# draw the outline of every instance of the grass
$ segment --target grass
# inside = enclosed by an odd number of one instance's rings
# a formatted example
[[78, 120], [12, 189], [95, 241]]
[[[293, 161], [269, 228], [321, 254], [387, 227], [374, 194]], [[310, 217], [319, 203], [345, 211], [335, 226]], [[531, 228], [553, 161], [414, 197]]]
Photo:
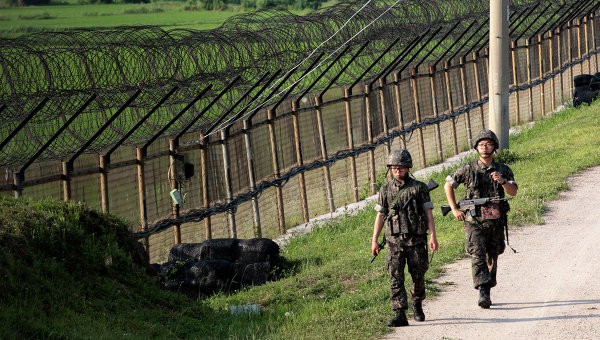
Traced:
[[[353, 216], [345, 216], [317, 228], [309, 234], [292, 240], [281, 252], [287, 264], [280, 280], [261, 286], [247, 288], [231, 294], [222, 294], [200, 300], [191, 300], [179, 294], [160, 290], [152, 279], [133, 260], [139, 257], [126, 233], [127, 225], [115, 217], [100, 215], [78, 203], [0, 199], [0, 278], [2, 285], [0, 300], [0, 338], [126, 338], [290, 339], [341, 338], [356, 339], [377, 338], [389, 332], [384, 322], [391, 316], [388, 293], [388, 277], [385, 271], [385, 251], [370, 264], [370, 240], [374, 215], [370, 207]], [[542, 216], [546, 202], [556, 198], [561, 191], [567, 190], [567, 177], [600, 163], [600, 156], [596, 147], [600, 142], [600, 102], [591, 106], [565, 110], [543, 119], [531, 127], [524, 127], [518, 135], [511, 137], [510, 151], [503, 155], [515, 173], [520, 188], [519, 193], [511, 202], [510, 223], [512, 227], [543, 223]], [[427, 294], [432, 297], [440, 287], [434, 280], [442, 271], [442, 266], [463, 256], [463, 233], [461, 223], [440, 215], [439, 205], [446, 203], [440, 188], [431, 193], [436, 208], [434, 212], [440, 245], [427, 276]], [[262, 311], [257, 315], [231, 316], [229, 307], [240, 304], [259, 304]], [[447, 169], [432, 176], [439, 184], [452, 169]]]
[[[146, 4], [81, 4], [74, 1], [66, 1], [62, 3], [43, 6], [9, 7], [3, 8], [0, 14], [0, 37], [10, 38], [25, 34], [47, 31], [62, 31], [68, 29], [89, 29], [112, 28], [120, 26], [154, 25], [167, 29], [179, 29], [208, 30], [216, 28], [231, 17], [247, 11], [240, 5], [228, 5], [225, 9], [212, 11], [203, 10], [184, 1], [158, 1]], [[303, 15], [312, 11], [308, 10], [298, 10], [290, 9], [290, 11], [298, 15]], [[330, 1], [323, 4], [323, 8], [335, 5], [337, 1]]]
[[148, 4], [72, 4], [45, 6], [11, 7], [2, 9], [0, 24], [0, 37], [13, 37], [26, 33], [45, 31], [61, 31], [65, 29], [82, 28], [111, 28], [119, 26], [142, 25], [157, 25], [166, 29], [181, 28], [204, 30], [212, 29], [218, 27], [227, 19], [242, 12], [239, 7], [231, 7], [227, 10], [217, 11], [185, 10], [186, 2], [159, 2]]

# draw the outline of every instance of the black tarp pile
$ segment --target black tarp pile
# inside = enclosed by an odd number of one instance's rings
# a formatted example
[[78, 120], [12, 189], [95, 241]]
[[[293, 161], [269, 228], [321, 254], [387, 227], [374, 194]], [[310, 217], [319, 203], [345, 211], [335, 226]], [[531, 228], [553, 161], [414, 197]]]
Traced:
[[278, 244], [269, 239], [263, 238], [246, 239], [228, 238], [206, 240], [200, 243], [177, 244], [171, 248], [167, 262], [161, 265], [154, 265], [158, 271], [161, 283], [165, 289], [181, 292], [193, 297], [199, 297], [223, 291], [233, 291], [243, 286], [264, 284], [271, 279], [280, 260]]
[[593, 75], [589, 74], [583, 74], [575, 76], [574, 78], [573, 103], [574, 107], [577, 107], [584, 103], [590, 104], [598, 95], [600, 91], [600, 72]]

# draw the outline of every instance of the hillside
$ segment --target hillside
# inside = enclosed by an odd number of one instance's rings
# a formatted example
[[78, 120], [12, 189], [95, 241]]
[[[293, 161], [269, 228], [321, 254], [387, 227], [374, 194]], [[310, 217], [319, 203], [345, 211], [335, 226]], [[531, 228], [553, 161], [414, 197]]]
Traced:
[[[167, 328], [157, 329], [144, 323], [167, 313], [177, 313], [188, 302], [176, 294], [163, 292], [145, 272], [146, 257], [141, 245], [133, 239], [126, 223], [112, 216], [103, 215], [81, 204], [46, 201], [17, 200], [10, 198], [0, 198], [0, 328], [0, 338], [81, 338], [102, 336], [108, 338], [123, 337], [125, 333], [161, 336], [181, 336], [185, 334], [174, 334]], [[201, 315], [202, 311], [198, 308], [195, 315]]]

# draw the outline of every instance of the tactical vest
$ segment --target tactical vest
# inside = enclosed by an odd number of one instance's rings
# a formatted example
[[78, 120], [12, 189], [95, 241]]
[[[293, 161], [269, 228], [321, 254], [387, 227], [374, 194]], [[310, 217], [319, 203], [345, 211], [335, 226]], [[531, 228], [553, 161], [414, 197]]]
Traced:
[[388, 229], [389, 235], [396, 237], [402, 235], [426, 235], [428, 230], [427, 222], [424, 216], [423, 205], [419, 193], [419, 184], [404, 186], [400, 190], [395, 196], [389, 208], [388, 219]]

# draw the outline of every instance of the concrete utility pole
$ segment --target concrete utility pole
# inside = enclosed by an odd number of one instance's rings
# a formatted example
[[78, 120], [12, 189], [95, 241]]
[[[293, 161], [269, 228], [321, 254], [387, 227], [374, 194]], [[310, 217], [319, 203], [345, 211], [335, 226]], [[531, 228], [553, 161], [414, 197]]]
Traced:
[[509, 12], [508, 8], [509, 4], [509, 0], [490, 0], [489, 61], [488, 87], [489, 91], [489, 128], [497, 134], [500, 144], [500, 149], [504, 149], [509, 147], [509, 129], [510, 125], [509, 116], [509, 79], [510, 75], [509, 68]]

